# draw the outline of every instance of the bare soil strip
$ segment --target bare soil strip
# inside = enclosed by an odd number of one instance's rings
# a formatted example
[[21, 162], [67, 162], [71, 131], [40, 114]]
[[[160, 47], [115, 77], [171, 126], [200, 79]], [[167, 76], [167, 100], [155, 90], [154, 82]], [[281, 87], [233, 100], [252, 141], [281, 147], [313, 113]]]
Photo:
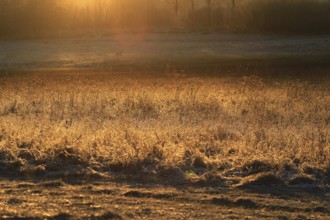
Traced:
[[330, 191], [325, 189], [281, 188], [277, 187], [258, 189], [242, 190], [230, 188], [197, 188], [189, 186], [167, 186], [147, 184], [143, 185], [126, 183], [100, 182], [87, 182], [83, 184], [73, 185], [57, 180], [43, 182], [7, 181], [3, 179], [0, 183], [0, 219], [7, 219], [158, 219], [240, 219], [244, 218], [261, 219], [327, 219], [330, 215]]

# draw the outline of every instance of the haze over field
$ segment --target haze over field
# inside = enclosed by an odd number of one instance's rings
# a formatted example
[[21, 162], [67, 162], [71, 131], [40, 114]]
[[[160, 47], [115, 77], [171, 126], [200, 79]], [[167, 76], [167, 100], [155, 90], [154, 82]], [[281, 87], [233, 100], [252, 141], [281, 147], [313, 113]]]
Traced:
[[101, 37], [92, 37], [64, 39], [51, 39], [44, 41], [37, 40], [23, 41], [0, 41], [0, 68], [59, 68], [64, 67], [79, 68], [88, 67], [124, 69], [135, 67], [170, 69], [181, 69], [185, 67], [208, 68], [222, 68], [228, 66], [250, 65], [273, 66], [292, 64], [299, 66], [329, 64], [330, 50], [330, 35], [290, 37], [282, 36], [270, 36], [241, 34], [241, 35], [218, 33], [204, 35], [206, 34], [149, 33], [145, 34], [137, 33], [124, 33]]

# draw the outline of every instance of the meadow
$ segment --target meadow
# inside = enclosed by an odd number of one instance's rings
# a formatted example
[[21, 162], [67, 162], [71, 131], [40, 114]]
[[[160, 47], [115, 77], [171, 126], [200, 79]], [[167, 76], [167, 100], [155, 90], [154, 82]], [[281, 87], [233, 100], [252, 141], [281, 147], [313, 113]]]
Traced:
[[18, 74], [3, 71], [0, 76], [0, 174], [2, 178], [45, 179], [61, 179], [67, 181], [107, 180], [145, 182], [180, 185], [188, 184], [208, 186], [244, 187], [252, 185], [305, 185], [323, 187], [329, 186], [330, 176], [330, 149], [329, 134], [330, 106], [329, 77], [326, 70], [315, 70], [314, 74], [308, 73], [306, 78], [283, 74], [277, 75], [263, 74], [263, 71], [255, 74], [196, 74], [179, 71], [170, 71], [162, 73], [130, 72], [116, 72], [72, 69], [64, 71], [29, 71]]
[[48, 220], [166, 219], [329, 219], [330, 213], [330, 43], [330, 0], [142, 0], [0, 0], [0, 219], [13, 220], [21, 219]]
[[330, 92], [328, 68], [307, 67], [301, 68], [296, 67], [264, 68], [227, 68], [215, 70], [146, 70], [135, 68], [131, 71], [88, 68], [53, 69], [0, 70], [0, 219], [47, 219], [51, 220], [76, 219], [96, 220], [117, 219], [328, 219], [330, 211], [329, 188], [330, 175], [329, 114]]

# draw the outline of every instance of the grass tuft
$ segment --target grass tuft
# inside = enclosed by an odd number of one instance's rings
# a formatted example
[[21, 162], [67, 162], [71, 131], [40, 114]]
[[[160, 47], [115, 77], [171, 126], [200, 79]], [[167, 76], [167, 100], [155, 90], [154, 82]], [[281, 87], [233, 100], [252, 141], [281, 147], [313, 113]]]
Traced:
[[247, 177], [242, 180], [237, 186], [239, 188], [246, 188], [258, 186], [270, 186], [285, 185], [285, 182], [277, 175], [273, 173], [262, 173], [260, 174], [259, 174]]

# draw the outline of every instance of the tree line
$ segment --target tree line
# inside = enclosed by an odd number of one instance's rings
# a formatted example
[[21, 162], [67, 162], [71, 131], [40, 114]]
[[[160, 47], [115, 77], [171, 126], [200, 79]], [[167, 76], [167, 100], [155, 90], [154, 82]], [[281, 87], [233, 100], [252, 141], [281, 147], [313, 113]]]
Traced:
[[127, 29], [144, 28], [154, 29], [165, 28], [171, 28], [191, 30], [213, 30], [275, 32], [330, 32], [330, 18], [328, 14], [330, 7], [330, 0], [324, 0], [225, 0], [122, 0], [118, 1], [100, 0], [92, 0], [83, 5], [76, 4], [78, 0], [0, 0], [0, 37], [30, 37], [47, 35], [52, 36], [58, 36], [87, 31], [85, 30], [96, 31], [109, 30], [117, 28]]

